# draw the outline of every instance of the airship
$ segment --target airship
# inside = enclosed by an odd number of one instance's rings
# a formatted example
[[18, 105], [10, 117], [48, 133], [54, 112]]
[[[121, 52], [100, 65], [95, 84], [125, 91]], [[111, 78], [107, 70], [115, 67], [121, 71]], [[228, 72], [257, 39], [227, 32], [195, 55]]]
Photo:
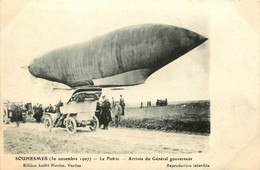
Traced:
[[51, 51], [36, 58], [32, 61], [28, 67], [29, 71], [33, 76], [47, 80], [65, 84], [73, 89], [83, 88], [88, 86], [109, 87], [131, 86], [136, 85], [143, 84], [148, 77], [161, 68], [205, 42], [207, 38], [192, 31], [182, 28], [176, 26], [159, 24], [141, 24], [122, 28], [98, 37], [94, 39], [77, 44], [72, 45]]

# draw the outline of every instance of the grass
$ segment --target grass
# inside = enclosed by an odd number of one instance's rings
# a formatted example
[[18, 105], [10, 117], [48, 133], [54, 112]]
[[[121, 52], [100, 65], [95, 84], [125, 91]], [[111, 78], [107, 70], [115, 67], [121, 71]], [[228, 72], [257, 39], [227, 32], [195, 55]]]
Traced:
[[[121, 127], [133, 128], [152, 129], [157, 130], [168, 131], [189, 133], [198, 134], [206, 134], [204, 135], [210, 134], [210, 101], [198, 101], [200, 102], [185, 103], [174, 105], [165, 106], [157, 107], [148, 107], [140, 109], [141, 108], [126, 108], [126, 113], [121, 122]], [[109, 126], [116, 126], [113, 121]]]

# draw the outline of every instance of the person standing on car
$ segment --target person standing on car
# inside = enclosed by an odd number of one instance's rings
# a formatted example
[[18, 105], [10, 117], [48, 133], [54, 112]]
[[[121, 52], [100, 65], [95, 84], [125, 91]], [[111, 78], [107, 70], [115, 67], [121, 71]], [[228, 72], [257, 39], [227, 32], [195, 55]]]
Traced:
[[112, 120], [110, 109], [110, 103], [108, 99], [106, 99], [106, 96], [103, 96], [103, 100], [104, 100], [102, 104], [101, 105], [101, 117], [100, 115], [101, 123], [99, 123], [104, 125], [105, 126], [101, 129], [108, 129], [109, 122]]

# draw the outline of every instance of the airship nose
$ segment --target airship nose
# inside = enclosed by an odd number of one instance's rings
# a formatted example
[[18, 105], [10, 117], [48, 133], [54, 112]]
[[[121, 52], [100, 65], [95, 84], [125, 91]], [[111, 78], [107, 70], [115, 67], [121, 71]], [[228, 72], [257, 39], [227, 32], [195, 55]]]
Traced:
[[194, 32], [190, 31], [187, 32], [189, 33], [185, 35], [187, 36], [184, 36], [181, 38], [180, 47], [186, 47], [188, 51], [187, 52], [192, 49], [198, 46], [207, 40], [207, 38]]
[[196, 42], [197, 40], [198, 44], [201, 44], [208, 40], [209, 39], [203, 36], [198, 34], [196, 38]]
[[164, 37], [158, 40], [162, 45], [165, 48], [161, 48], [160, 55], [156, 55], [153, 57], [154, 59], [150, 65], [155, 69], [159, 69], [169, 63], [183, 55], [187, 53], [198, 46], [208, 40], [207, 39], [207, 38], [203, 36], [192, 31], [187, 30], [182, 28], [170, 27], [168, 27], [172, 29], [167, 29], [167, 31], [166, 31], [162, 29], [164, 32], [159, 35], [164, 35]]
[[37, 63], [37, 59], [33, 59], [30, 63], [28, 67], [29, 72], [34, 76], [38, 76], [36, 69], [35, 70]]

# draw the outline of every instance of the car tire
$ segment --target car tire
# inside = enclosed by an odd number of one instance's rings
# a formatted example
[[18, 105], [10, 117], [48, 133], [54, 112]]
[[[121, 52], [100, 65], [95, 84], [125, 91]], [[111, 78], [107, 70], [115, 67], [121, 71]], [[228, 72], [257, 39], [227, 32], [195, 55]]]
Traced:
[[97, 117], [95, 116], [93, 116], [93, 120], [92, 120], [94, 125], [89, 127], [90, 130], [93, 131], [97, 130], [97, 129], [99, 126], [99, 121]]
[[48, 128], [48, 131], [51, 131], [53, 126], [53, 122], [51, 117], [50, 116], [46, 116], [44, 120], [44, 126], [47, 130]]
[[68, 133], [71, 134], [75, 134], [77, 130], [77, 125], [75, 119], [71, 117], [68, 117], [66, 120], [66, 128]]

